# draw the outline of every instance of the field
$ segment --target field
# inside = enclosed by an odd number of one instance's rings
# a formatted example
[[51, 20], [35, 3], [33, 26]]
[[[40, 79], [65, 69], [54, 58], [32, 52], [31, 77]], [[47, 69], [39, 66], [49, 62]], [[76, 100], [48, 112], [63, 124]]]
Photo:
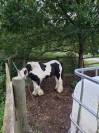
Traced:
[[[43, 88], [45, 93], [44, 95], [39, 97], [38, 96], [34, 97], [36, 96], [31, 97], [29, 90], [27, 90], [27, 106], [28, 110], [27, 114], [29, 123], [31, 127], [34, 132], [35, 133], [67, 133], [70, 126], [70, 116], [72, 105], [72, 99], [71, 95], [73, 91], [72, 90], [70, 86], [70, 84], [73, 79], [73, 77], [66, 77], [65, 75], [64, 80], [64, 91], [60, 94], [58, 93], [54, 90], [55, 82], [53, 78], [49, 80], [43, 82], [42, 87]], [[32, 92], [32, 87], [31, 90]]]
[[86, 67], [97, 66], [99, 66], [99, 58], [88, 58], [84, 59], [85, 68]]

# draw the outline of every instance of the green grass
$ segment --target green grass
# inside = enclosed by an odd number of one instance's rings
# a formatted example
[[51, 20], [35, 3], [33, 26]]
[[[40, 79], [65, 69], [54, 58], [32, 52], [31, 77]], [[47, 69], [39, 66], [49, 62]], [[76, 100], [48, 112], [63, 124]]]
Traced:
[[[87, 58], [89, 59], [85, 59], [84, 62], [85, 66], [88, 67], [93, 67], [91, 66], [95, 67], [99, 66], [99, 61], [94, 60], [94, 57], [93, 59]], [[98, 59], [99, 59], [99, 58], [98, 57]]]
[[4, 112], [4, 96], [0, 87], [0, 133], [2, 133], [3, 120]]
[[99, 64], [92, 64], [90, 65], [87, 66], [94, 67], [99, 67]]
[[0, 104], [0, 133], [2, 133], [3, 120], [4, 112], [4, 102], [3, 102], [1, 103]]
[[47, 52], [45, 53], [44, 53], [42, 57], [53, 58], [62, 57], [66, 56], [66, 52]]
[[4, 108], [5, 94], [5, 77], [4, 70], [2, 66], [2, 60], [0, 63], [0, 133], [2, 133], [3, 120], [4, 112]]
[[96, 63], [96, 62], [92, 60], [88, 61], [86, 61], [88, 60], [84, 61], [85, 65]]

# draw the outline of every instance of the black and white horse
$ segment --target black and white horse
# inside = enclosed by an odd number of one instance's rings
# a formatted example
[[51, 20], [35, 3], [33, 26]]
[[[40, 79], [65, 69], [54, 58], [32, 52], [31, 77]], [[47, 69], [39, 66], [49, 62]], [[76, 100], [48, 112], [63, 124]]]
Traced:
[[33, 62], [28, 62], [26, 65], [20, 72], [21, 77], [24, 78], [29, 77], [32, 81], [34, 86], [34, 90], [32, 94], [35, 95], [43, 95], [44, 93], [44, 92], [41, 88], [40, 86], [42, 81], [46, 78], [53, 76], [55, 77], [56, 83], [55, 90], [56, 88], [57, 92], [61, 93], [63, 90], [63, 83], [62, 76], [63, 70], [62, 66], [60, 62], [56, 60], [53, 60], [46, 63], [36, 62], [31, 61]]

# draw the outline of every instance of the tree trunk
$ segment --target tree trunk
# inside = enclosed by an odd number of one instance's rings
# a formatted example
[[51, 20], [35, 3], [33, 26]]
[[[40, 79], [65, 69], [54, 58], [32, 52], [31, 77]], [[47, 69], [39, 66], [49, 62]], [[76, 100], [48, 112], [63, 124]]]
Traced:
[[79, 69], [80, 68], [84, 66], [83, 58], [84, 50], [84, 42], [85, 42], [83, 37], [82, 34], [80, 34], [78, 35], [79, 41], [79, 52], [78, 65]]

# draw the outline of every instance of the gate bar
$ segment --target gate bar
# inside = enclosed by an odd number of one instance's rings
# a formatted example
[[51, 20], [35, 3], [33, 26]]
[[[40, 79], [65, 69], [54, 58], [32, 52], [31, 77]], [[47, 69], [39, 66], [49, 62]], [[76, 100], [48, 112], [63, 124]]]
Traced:
[[99, 67], [92, 67], [88, 68], [84, 68], [78, 69], [75, 70], [75, 74], [80, 77], [86, 79], [95, 83], [99, 85], [99, 81], [95, 79], [93, 79], [93, 78], [82, 73], [82, 69], [84, 73], [85, 72], [88, 71], [97, 70], [98, 72], [99, 68]]
[[99, 119], [99, 117], [97, 117], [97, 114], [93, 111], [90, 109], [85, 105], [76, 98], [75, 99], [74, 95], [72, 95], [73, 99], [83, 107], [89, 112], [93, 115], [98, 119]]
[[86, 133], [77, 123], [73, 120], [71, 115], [70, 113], [70, 118], [72, 122], [81, 133]]
[[[98, 70], [99, 70], [99, 67], [81, 68], [80, 69], [77, 69], [75, 70], [75, 74], [80, 77], [82, 80], [86, 79], [93, 82], [99, 85], [99, 81], [91, 77], [84, 74], [84, 72], [87, 72], [87, 71], [92, 71], [92, 70], [95, 70], [95, 74], [96, 74], [96, 76], [98, 76]], [[89, 112], [97, 118], [97, 121], [99, 119], [99, 116], [95, 112], [90, 109], [88, 107], [81, 102], [81, 100], [80, 101], [73, 96], [72, 94], [73, 99], [78, 103], [79, 103], [80, 106], [84, 107]], [[85, 133], [85, 131], [83, 131], [83, 129], [78, 125], [79, 123], [75, 122], [72, 118], [70, 114], [70, 118], [73, 123], [80, 132], [82, 133]], [[83, 87], [82, 87], [83, 90]], [[83, 81], [84, 82], [84, 81]], [[82, 83], [83, 84], [83, 83]], [[83, 86], [83, 85], [82, 85]], [[78, 132], [78, 131], [77, 132]]]

